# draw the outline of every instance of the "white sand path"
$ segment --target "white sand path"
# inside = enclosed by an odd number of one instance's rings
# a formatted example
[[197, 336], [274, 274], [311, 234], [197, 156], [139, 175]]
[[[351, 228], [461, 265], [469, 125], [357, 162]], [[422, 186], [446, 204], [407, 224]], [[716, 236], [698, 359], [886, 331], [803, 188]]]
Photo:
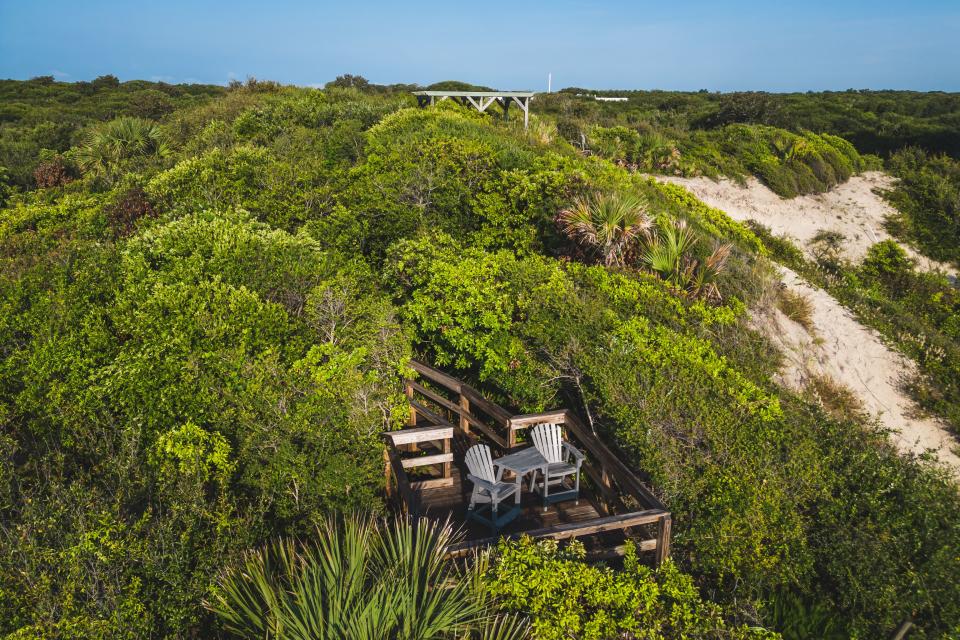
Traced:
[[[959, 443], [943, 422], [933, 417], [920, 417], [917, 405], [902, 389], [902, 381], [915, 371], [915, 363], [886, 345], [877, 332], [860, 324], [854, 315], [826, 292], [809, 284], [791, 270], [780, 267], [783, 283], [790, 289], [806, 296], [812, 304], [813, 330], [809, 332], [772, 306], [754, 312], [754, 322], [784, 351], [786, 363], [780, 379], [787, 386], [800, 390], [810, 375], [827, 375], [850, 389], [866, 409], [892, 431], [891, 439], [902, 452], [920, 453], [930, 449], [960, 477], [960, 457], [954, 451]], [[883, 220], [894, 211], [874, 190], [890, 187], [893, 179], [880, 172], [867, 172], [823, 194], [784, 200], [752, 177], [744, 188], [729, 180], [712, 181], [706, 178], [656, 177], [683, 186], [706, 203], [724, 211], [737, 220], [756, 220], [768, 226], [775, 233], [793, 237], [806, 251], [806, 242], [821, 230], [835, 230], [847, 237], [843, 247], [846, 258], [860, 261], [871, 244], [890, 237], [883, 228]], [[956, 270], [926, 258], [905, 246], [923, 268], [938, 268], [955, 275]]]
[[865, 409], [893, 432], [890, 437], [899, 450], [919, 454], [932, 449], [939, 460], [953, 468], [956, 475], [960, 476], [960, 457], [953, 451], [958, 441], [938, 418], [917, 416], [917, 405], [902, 389], [902, 380], [915, 372], [914, 362], [886, 346], [877, 332], [860, 324], [854, 315], [826, 292], [809, 284], [788, 268], [780, 267], [783, 283], [789, 289], [808, 297], [812, 307], [812, 333], [808, 331], [774, 307], [754, 312], [754, 323], [769, 336], [785, 355], [785, 364], [781, 374], [782, 384], [801, 390], [810, 374], [826, 375], [848, 388], [859, 400]]

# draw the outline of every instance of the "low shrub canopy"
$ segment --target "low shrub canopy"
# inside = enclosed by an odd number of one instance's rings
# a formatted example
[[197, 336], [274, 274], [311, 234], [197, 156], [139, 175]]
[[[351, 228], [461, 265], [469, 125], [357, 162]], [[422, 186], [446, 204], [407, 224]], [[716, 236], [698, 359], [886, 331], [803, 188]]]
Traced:
[[[882, 637], [909, 615], [926, 638], [947, 635], [960, 625], [956, 485], [928, 460], [899, 457], [879, 432], [856, 416], [835, 417], [773, 384], [777, 354], [748, 324], [747, 306], [757, 303], [774, 244], [676, 187], [656, 184], [601, 157], [586, 157], [559, 137], [533, 135], [449, 104], [426, 110], [411, 109], [412, 98], [381, 87], [308, 90], [252, 81], [227, 90], [161, 89], [175, 107], [151, 93], [98, 118], [160, 116], [167, 152], [110, 163], [108, 180], [100, 169], [81, 167], [76, 180], [29, 191], [33, 166], [9, 182], [0, 216], [0, 535], [0, 631], [20, 637], [192, 637], [219, 634], [219, 621], [200, 605], [215, 594], [221, 570], [275, 537], [306, 535], [333, 512], [384, 510], [381, 431], [402, 424], [407, 411], [401, 383], [413, 353], [450, 370], [517, 412], [566, 406], [578, 410], [630, 467], [645, 475], [674, 513], [674, 564], [655, 574], [631, 559], [622, 572], [584, 566], [577, 552], [524, 543], [503, 547], [489, 579], [502, 608], [530, 613], [545, 636], [576, 628], [599, 638], [649, 625], [664, 637], [764, 637], [761, 627], [789, 628], [789, 610], [853, 637]], [[610, 269], [568, 239], [555, 217], [576, 199], [599, 193], [622, 193], [644, 199], [657, 226], [683, 219], [701, 238], [689, 258], [702, 261], [719, 245], [732, 245], [712, 303], [690, 294], [628, 257]], [[769, 127], [730, 123], [705, 137], [715, 146], [696, 166], [734, 157], [739, 170], [798, 191], [822, 189], [863, 167], [849, 145], [826, 134], [785, 133]], [[916, 281], [897, 251], [881, 245], [856, 277], [900, 293]], [[598, 138], [659, 160], [657, 141], [601, 132]], [[109, 79], [90, 87], [39, 83], [28, 92], [119, 92], [126, 86]], [[556, 588], [539, 601], [528, 587], [536, 580], [569, 580], [589, 577], [579, 594]], [[949, 316], [953, 299], [931, 284], [926, 310]], [[71, 128], [54, 148], [64, 153], [83, 140]]]

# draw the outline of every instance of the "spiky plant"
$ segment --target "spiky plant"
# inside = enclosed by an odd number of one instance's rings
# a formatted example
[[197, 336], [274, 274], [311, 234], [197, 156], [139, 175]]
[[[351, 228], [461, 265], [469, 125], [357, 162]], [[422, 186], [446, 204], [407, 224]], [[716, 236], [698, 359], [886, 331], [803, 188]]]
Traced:
[[718, 245], [710, 255], [701, 262], [691, 254], [699, 242], [699, 237], [684, 219], [664, 223], [659, 229], [652, 229], [646, 236], [646, 245], [641, 258], [649, 269], [677, 288], [691, 295], [714, 299], [719, 299], [719, 292], [715, 283], [717, 276], [723, 271], [732, 249], [732, 245], [726, 244]]
[[684, 220], [677, 220], [663, 225], [647, 234], [646, 248], [642, 256], [643, 260], [651, 270], [657, 273], [664, 279], [681, 288], [686, 284], [684, 280], [687, 270], [685, 266], [688, 251], [696, 245], [698, 239], [695, 233]]
[[587, 249], [598, 254], [606, 266], [622, 266], [630, 250], [638, 240], [650, 227], [651, 221], [645, 200], [638, 196], [630, 193], [615, 192], [610, 194], [597, 193], [592, 196], [576, 198], [571, 207], [560, 212], [558, 221], [564, 233]]
[[481, 559], [466, 575], [445, 559], [445, 552], [455, 537], [450, 525], [422, 519], [412, 525], [402, 520], [387, 522], [369, 516], [356, 516], [324, 522], [309, 543], [279, 541], [265, 549], [248, 553], [239, 564], [222, 574], [215, 596], [205, 605], [219, 616], [227, 630], [247, 639], [329, 640], [336, 638], [418, 640], [477, 637], [492, 640], [518, 640], [526, 636], [526, 623], [521, 619], [493, 616], [478, 574], [485, 564]]
[[158, 124], [147, 120], [129, 117], [122, 117], [91, 129], [85, 135], [75, 154], [76, 161], [84, 171], [100, 174], [109, 174], [119, 165], [127, 160], [140, 157], [161, 157], [167, 155], [169, 151], [164, 134]]

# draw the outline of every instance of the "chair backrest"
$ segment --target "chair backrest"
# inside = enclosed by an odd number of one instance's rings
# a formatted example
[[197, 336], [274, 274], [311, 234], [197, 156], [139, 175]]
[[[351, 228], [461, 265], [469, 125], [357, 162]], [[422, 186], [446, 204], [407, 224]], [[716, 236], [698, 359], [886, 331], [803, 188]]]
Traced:
[[544, 457], [548, 463], [558, 463], [563, 461], [563, 449], [562, 426], [557, 424], [544, 423], [536, 426], [532, 429], [531, 436], [534, 446]]
[[478, 444], [471, 447], [466, 453], [465, 458], [469, 473], [483, 480], [490, 482], [496, 482], [494, 467], [489, 446], [482, 444]]

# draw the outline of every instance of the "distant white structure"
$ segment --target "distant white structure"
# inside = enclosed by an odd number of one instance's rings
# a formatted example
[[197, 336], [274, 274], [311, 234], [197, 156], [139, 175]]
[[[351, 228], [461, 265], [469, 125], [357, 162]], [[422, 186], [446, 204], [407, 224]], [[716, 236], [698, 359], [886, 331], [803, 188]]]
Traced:
[[552, 93], [552, 73], [548, 73], [548, 93]]
[[594, 96], [596, 101], [607, 102], [624, 102], [628, 101], [628, 97], [608, 97]]

